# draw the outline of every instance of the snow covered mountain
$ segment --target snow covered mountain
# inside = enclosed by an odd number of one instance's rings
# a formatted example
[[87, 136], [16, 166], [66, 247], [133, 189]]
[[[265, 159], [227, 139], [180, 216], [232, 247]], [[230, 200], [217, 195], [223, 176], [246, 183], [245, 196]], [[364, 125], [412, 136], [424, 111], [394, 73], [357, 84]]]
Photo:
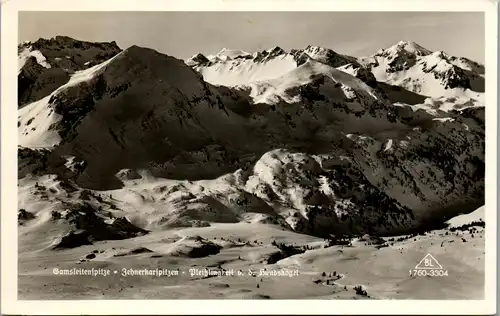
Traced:
[[[417, 45], [402, 44], [378, 53], [369, 61], [339, 54], [331, 50], [312, 46], [287, 52], [278, 47], [254, 54], [225, 49], [213, 56], [196, 55], [185, 62], [150, 49], [133, 46], [122, 51], [113, 44], [95, 44], [58, 38], [20, 45], [20, 60], [27, 60], [17, 78], [22, 82], [30, 66], [45, 70], [56, 69], [68, 77], [44, 91], [35, 89], [42, 81], [37, 78], [20, 100], [18, 127], [19, 151], [19, 176], [24, 186], [21, 207], [30, 211], [33, 201], [40, 200], [33, 215], [50, 222], [53, 215], [69, 208], [85, 208], [86, 220], [98, 223], [115, 238], [171, 227], [247, 222], [272, 223], [297, 232], [320, 236], [339, 233], [397, 234], [424, 226], [441, 224], [460, 210], [471, 211], [484, 204], [484, 106], [457, 106], [445, 90], [465, 91], [462, 96], [472, 96], [472, 75], [482, 71], [480, 66], [467, 60], [429, 52]], [[426, 103], [412, 104], [386, 96], [387, 85], [398, 85], [412, 93], [427, 91], [427, 74], [442, 90], [432, 89], [433, 97], [445, 97], [450, 107]], [[130, 234], [116, 233], [116, 226], [105, 226], [101, 221], [123, 216], [136, 226]], [[56, 62], [62, 40], [64, 55], [77, 56], [84, 51], [87, 55], [65, 66]], [[422, 74], [420, 90], [408, 84]], [[80, 213], [59, 219], [70, 225]]]
[[342, 67], [345, 71], [361, 79], [369, 84], [374, 83], [375, 79], [372, 74], [362, 67], [355, 58], [339, 54], [330, 49], [310, 45], [303, 49], [293, 49], [288, 52], [279, 47], [275, 47], [261, 52], [256, 52], [252, 54], [238, 50], [223, 49], [218, 54], [207, 57], [200, 53], [195, 55], [186, 61], [187, 64], [195, 69], [202, 74], [205, 80], [213, 84], [230, 86], [247, 84], [258, 81], [272, 79], [285, 74], [310, 60], [316, 61], [327, 65], [336, 68]]
[[441, 51], [433, 52], [411, 41], [401, 41], [395, 45], [386, 49], [382, 49], [372, 56], [357, 58], [337, 53], [330, 49], [310, 45], [303, 49], [292, 49], [288, 52], [278, 47], [261, 52], [251, 54], [240, 50], [232, 50], [224, 49], [217, 54], [206, 57], [201, 54], [196, 54], [185, 62], [203, 75], [204, 80], [213, 84], [230, 86], [245, 85], [259, 81], [268, 80], [289, 72], [309, 60], [313, 60], [333, 67], [357, 77], [373, 88], [376, 88], [392, 102], [406, 101], [412, 104], [425, 103], [434, 106], [439, 103], [451, 103], [467, 105], [479, 105], [484, 104], [484, 66], [466, 58], [453, 56]]
[[359, 59], [362, 64], [373, 73], [378, 81], [402, 87], [416, 93], [431, 97], [441, 97], [470, 98], [484, 103], [484, 66], [467, 59], [451, 56], [442, 51], [433, 52], [411, 41], [401, 41], [395, 45], [386, 49], [382, 49], [372, 56]]

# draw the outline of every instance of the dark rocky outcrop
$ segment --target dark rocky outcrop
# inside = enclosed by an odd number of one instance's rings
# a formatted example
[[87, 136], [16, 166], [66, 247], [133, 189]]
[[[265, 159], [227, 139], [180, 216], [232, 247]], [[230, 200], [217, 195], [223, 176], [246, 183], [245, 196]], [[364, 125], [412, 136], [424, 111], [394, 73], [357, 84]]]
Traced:
[[153, 251], [147, 248], [143, 247], [139, 247], [128, 251], [122, 252], [114, 255], [115, 257], [128, 256], [142, 254], [149, 253], [153, 253]]
[[92, 244], [91, 239], [91, 237], [89, 233], [85, 231], [70, 231], [70, 232], [61, 238], [59, 242], [56, 243], [53, 247], [54, 250], [60, 249], [73, 248], [85, 245], [90, 245]]
[[54, 220], [67, 222], [74, 229], [60, 240], [54, 248], [70, 248], [77, 247], [81, 245], [90, 244], [94, 241], [109, 240], [118, 240], [136, 237], [147, 234], [147, 231], [132, 224], [125, 218], [116, 218], [109, 224], [104, 221], [109, 218], [106, 214], [102, 214], [90, 204], [86, 203], [74, 203], [65, 205], [69, 211], [63, 216], [53, 216]]
[[24, 209], [20, 209], [18, 212], [18, 223], [21, 224], [22, 224], [27, 221], [31, 220], [35, 218], [35, 216], [33, 213], [29, 212]]
[[187, 256], [191, 258], [200, 258], [219, 253], [221, 247], [212, 243], [208, 242], [210, 243], [205, 243], [199, 246], [200, 247], [195, 247], [188, 252]]

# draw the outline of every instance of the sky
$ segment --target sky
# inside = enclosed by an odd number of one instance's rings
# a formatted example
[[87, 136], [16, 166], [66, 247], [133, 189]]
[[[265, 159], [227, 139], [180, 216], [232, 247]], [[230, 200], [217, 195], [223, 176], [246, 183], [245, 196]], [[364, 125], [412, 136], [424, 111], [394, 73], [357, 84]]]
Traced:
[[359, 57], [372, 55], [381, 48], [392, 46], [401, 40], [413, 41], [430, 50], [441, 50], [455, 56], [464, 57], [483, 63], [485, 40], [484, 14], [479, 12], [270, 12], [90, 12], [19, 12], [19, 42], [63, 35], [86, 41], [116, 41], [119, 46], [124, 49], [132, 45], [152, 48], [162, 53], [185, 59], [199, 52], [208, 55], [217, 53], [223, 48], [240, 49], [251, 53], [279, 46], [285, 49], [305, 47], [311, 45], [326, 47], [341, 53]]

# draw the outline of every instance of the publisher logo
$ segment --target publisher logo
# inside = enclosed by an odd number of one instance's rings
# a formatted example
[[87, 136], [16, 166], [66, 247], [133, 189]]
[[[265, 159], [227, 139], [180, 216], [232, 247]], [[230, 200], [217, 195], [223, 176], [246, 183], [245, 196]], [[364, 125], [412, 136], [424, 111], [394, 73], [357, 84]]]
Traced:
[[415, 269], [443, 269], [443, 268], [435, 258], [429, 253], [415, 266]]
[[431, 276], [429, 277], [438, 276], [448, 276], [448, 270], [444, 269], [442, 265], [441, 265], [436, 258], [429, 253], [424, 257], [420, 261], [415, 267], [414, 269], [409, 271], [409, 276]]

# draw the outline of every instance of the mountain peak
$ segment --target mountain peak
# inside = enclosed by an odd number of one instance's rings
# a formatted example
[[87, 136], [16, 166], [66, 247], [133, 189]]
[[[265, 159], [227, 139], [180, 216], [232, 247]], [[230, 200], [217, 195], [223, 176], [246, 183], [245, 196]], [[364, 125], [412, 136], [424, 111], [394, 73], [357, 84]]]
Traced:
[[416, 42], [408, 40], [401, 40], [395, 45], [404, 46], [408, 46], [406, 45], [415, 46], [421, 46], [416, 43]]
[[311, 58], [317, 61], [324, 63], [333, 67], [340, 67], [350, 63], [359, 67], [359, 63], [355, 60], [357, 59], [344, 55], [340, 54], [329, 48], [324, 48], [324, 47], [308, 45], [304, 50], [304, 54], [305, 53]]
[[305, 49], [303, 50], [309, 53], [316, 54], [336, 54], [336, 52], [329, 48], [322, 47], [313, 45], [307, 45]]
[[162, 59], [177, 60], [177, 58], [171, 56], [157, 51], [153, 49], [136, 45], [132, 45], [121, 52], [121, 56], [126, 56], [130, 59], [141, 60], [151, 60]]
[[273, 54], [281, 54], [285, 53], [285, 50], [278, 46], [275, 46], [270, 49], [266, 51], [270, 53]]
[[242, 50], [235, 49], [223, 48], [220, 52], [215, 55], [215, 57], [220, 59], [223, 60], [229, 60], [234, 59], [239, 57], [243, 57], [250, 56], [251, 54]]
[[204, 64], [209, 62], [209, 60], [206, 56], [201, 53], [197, 53], [189, 58], [186, 62], [187, 65], [191, 66], [199, 64]]
[[145, 52], [152, 52], [152, 51], [156, 52], [156, 51], [150, 48], [147, 48], [136, 45], [131, 45], [122, 52], [127, 53]]
[[403, 51], [407, 53], [416, 54], [414, 55], [423, 56], [428, 55], [432, 53], [433, 52], [429, 50], [420, 45], [413, 41], [408, 41], [402, 40], [400, 41], [394, 45], [386, 49], [382, 49], [383, 52], [390, 53], [399, 53]]

